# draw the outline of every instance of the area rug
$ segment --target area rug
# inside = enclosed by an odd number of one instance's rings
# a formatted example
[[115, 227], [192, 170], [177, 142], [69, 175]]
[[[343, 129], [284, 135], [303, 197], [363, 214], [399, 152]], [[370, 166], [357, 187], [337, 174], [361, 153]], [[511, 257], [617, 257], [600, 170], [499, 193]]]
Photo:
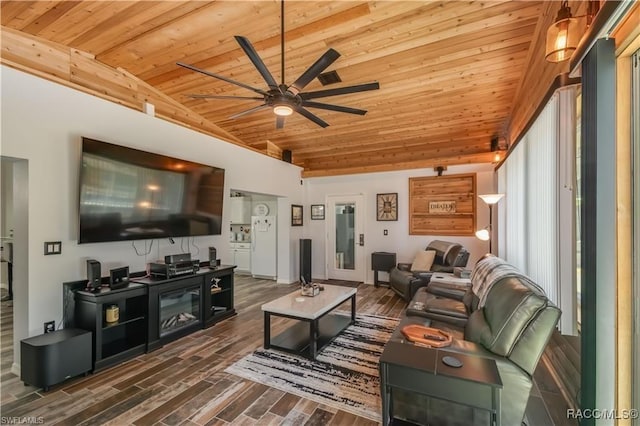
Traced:
[[376, 421], [381, 419], [378, 365], [379, 358], [385, 345], [398, 323], [398, 319], [364, 314], [357, 314], [355, 324], [351, 325], [318, 354], [316, 361], [311, 361], [303, 357], [274, 350], [259, 349], [241, 359], [227, 368], [226, 372], [250, 380], [360, 416]]

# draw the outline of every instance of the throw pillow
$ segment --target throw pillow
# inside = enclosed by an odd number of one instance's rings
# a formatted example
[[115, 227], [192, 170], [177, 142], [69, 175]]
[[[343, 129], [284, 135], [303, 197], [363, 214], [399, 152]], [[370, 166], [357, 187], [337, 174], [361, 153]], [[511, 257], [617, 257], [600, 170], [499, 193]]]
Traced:
[[436, 251], [434, 250], [426, 250], [424, 251], [419, 251], [416, 255], [413, 262], [411, 267], [411, 271], [429, 271], [433, 263], [435, 257]]

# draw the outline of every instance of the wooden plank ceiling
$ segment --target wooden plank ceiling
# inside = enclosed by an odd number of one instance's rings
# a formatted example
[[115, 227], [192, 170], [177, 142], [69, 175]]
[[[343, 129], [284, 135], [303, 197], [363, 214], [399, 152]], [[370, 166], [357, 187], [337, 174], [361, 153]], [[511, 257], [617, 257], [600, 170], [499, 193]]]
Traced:
[[232, 36], [247, 36], [277, 82], [281, 82], [280, 2], [275, 0], [256, 1], [2, 1], [0, 13], [3, 27], [85, 52], [107, 66], [128, 72], [230, 134], [229, 140], [263, 151], [292, 150], [293, 162], [303, 167], [305, 177], [494, 161], [489, 145], [493, 136], [506, 137], [511, 113], [530, 58], [529, 48], [540, 33], [538, 21], [546, 14], [543, 2], [529, 1], [286, 1], [285, 6], [285, 84], [290, 84], [330, 47], [342, 54], [327, 70], [336, 70], [343, 82], [323, 86], [316, 78], [305, 88], [305, 92], [379, 81], [380, 90], [323, 98], [318, 101], [369, 110], [364, 116], [318, 109], [308, 109], [331, 125], [324, 129], [298, 114], [288, 117], [283, 129], [276, 129], [274, 112], [265, 110], [233, 119], [229, 116], [259, 105], [261, 101], [192, 99], [188, 94], [209, 94], [235, 96], [255, 96], [249, 90], [176, 66], [178, 60], [266, 91], [267, 85]]

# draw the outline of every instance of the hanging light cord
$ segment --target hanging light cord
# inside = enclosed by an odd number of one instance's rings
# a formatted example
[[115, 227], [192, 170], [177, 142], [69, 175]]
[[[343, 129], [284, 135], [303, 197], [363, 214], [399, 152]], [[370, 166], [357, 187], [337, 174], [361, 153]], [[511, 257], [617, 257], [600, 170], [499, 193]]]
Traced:
[[285, 32], [284, 23], [284, 0], [282, 0], [281, 3], [281, 73], [282, 85], [286, 84], [285, 83], [285, 68], [284, 45]]

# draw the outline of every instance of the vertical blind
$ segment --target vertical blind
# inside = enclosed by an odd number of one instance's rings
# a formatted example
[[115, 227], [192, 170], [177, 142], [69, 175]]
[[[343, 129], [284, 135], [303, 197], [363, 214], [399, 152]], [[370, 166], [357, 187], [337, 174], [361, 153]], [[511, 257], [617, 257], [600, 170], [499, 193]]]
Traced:
[[558, 96], [556, 93], [551, 99], [529, 130], [510, 154], [499, 170], [499, 176], [503, 175], [505, 179], [499, 179], [499, 191], [505, 193], [505, 205], [500, 218], [504, 223], [504, 246], [500, 250], [501, 256], [521, 270], [541, 286], [554, 303], [558, 303], [559, 286], [558, 237], [558, 155], [559, 137]]
[[556, 93], [552, 98], [529, 131], [526, 146], [527, 175], [526, 180], [526, 202], [527, 218], [525, 243], [527, 244], [527, 274], [544, 289], [551, 300], [558, 304], [558, 286], [559, 266], [557, 248], [558, 237], [557, 230], [558, 206], [557, 194], [558, 178], [558, 96]]
[[522, 271], [526, 271], [526, 264], [527, 254], [525, 242], [526, 242], [526, 223], [527, 219], [526, 202], [526, 159], [525, 152], [526, 137], [519, 143], [505, 162], [506, 170], [506, 184], [509, 186], [499, 191], [505, 193], [505, 211], [509, 213], [505, 215], [505, 245], [504, 257], [507, 261], [515, 266]]

